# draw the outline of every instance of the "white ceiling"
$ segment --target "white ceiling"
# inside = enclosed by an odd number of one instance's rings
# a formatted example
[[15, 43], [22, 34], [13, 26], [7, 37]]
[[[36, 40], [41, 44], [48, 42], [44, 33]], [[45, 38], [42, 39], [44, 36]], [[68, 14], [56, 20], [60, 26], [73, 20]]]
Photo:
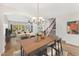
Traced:
[[[55, 17], [60, 15], [69, 14], [73, 14], [71, 13], [75, 14], [73, 13], [79, 13], [79, 4], [77, 3], [40, 3], [39, 6], [39, 16], [48, 16], [52, 17], [50, 16], [54, 17], [55, 15]], [[13, 3], [7, 4], [8, 3], [4, 4], [1, 5], [8, 7], [7, 12], [8, 10], [8, 12], [12, 10], [9, 8], [13, 8], [12, 12], [22, 12], [28, 14], [32, 16], [36, 16], [37, 14], [37, 4], [35, 3], [15, 3], [11, 4]]]

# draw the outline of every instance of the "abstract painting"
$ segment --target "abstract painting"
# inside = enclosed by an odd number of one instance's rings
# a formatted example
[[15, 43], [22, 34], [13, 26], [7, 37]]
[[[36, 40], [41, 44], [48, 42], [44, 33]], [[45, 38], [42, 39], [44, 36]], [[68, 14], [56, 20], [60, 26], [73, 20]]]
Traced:
[[70, 34], [79, 34], [79, 21], [71, 21], [67, 22], [67, 33]]

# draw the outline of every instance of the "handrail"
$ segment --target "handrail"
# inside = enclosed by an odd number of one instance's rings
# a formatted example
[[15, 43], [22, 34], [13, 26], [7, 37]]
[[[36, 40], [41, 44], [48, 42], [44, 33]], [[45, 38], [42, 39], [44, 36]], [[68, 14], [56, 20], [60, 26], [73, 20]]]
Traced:
[[46, 30], [43, 31], [46, 32], [44, 31], [48, 30], [48, 28], [52, 27], [51, 26], [55, 21], [55, 19], [54, 19], [47, 29]]
[[[51, 28], [54, 29], [54, 26], [57, 24], [53, 24], [55, 25]], [[52, 29], [50, 32], [51, 34]]]

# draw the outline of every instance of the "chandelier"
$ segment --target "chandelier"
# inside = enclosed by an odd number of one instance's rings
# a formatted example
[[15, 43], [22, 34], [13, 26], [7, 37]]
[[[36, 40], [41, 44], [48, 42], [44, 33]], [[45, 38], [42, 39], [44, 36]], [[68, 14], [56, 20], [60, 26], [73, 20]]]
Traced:
[[37, 23], [43, 21], [44, 21], [43, 17], [39, 16], [39, 3], [37, 3], [37, 13], [36, 17], [32, 17], [32, 22]]

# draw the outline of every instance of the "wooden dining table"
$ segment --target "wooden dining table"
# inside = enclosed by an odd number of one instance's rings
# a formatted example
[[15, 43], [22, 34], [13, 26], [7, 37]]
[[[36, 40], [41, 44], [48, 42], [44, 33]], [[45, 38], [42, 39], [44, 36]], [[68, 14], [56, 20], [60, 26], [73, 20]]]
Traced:
[[44, 48], [45, 46], [45, 48], [52, 44], [53, 44], [55, 39], [52, 37], [46, 36], [43, 38], [39, 38], [39, 39], [38, 41], [36, 37], [28, 39], [20, 40], [19, 43], [21, 46], [21, 55], [32, 55], [30, 54], [35, 53], [35, 51], [42, 50], [42, 48]]

